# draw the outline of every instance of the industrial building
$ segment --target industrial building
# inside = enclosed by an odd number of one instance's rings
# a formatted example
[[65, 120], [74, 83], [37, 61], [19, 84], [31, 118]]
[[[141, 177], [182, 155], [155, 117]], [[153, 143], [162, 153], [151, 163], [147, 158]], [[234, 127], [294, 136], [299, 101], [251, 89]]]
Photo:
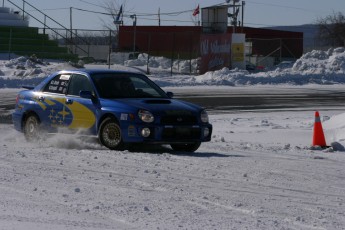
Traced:
[[118, 44], [117, 52], [142, 52], [154, 56], [162, 56], [173, 59], [201, 59], [201, 73], [207, 71], [218, 69], [225, 67], [233, 68], [236, 67], [244, 68], [245, 62], [249, 62], [259, 65], [269, 67], [285, 60], [294, 60], [300, 57], [303, 53], [303, 33], [299, 32], [293, 32], [259, 28], [253, 28], [234, 25], [229, 26], [228, 19], [229, 15], [229, 5], [221, 5], [202, 8], [202, 19], [201, 26], [137, 26], [135, 21], [132, 26], [119, 25]]

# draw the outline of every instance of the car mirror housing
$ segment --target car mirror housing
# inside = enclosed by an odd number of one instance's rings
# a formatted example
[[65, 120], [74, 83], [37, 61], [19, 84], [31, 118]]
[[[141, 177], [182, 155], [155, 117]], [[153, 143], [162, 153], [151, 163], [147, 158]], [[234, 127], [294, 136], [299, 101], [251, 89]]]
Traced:
[[174, 94], [173, 92], [166, 92], [166, 94], [169, 98], [173, 98]]
[[89, 99], [93, 99], [94, 97], [93, 93], [90, 91], [80, 91], [79, 96], [80, 94], [80, 97]]

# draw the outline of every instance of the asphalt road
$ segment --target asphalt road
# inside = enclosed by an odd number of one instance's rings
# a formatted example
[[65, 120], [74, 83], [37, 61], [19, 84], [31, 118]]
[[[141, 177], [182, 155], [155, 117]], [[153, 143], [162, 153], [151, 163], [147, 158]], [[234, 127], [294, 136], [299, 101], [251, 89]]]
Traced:
[[[203, 87], [177, 88], [165, 88], [166, 91], [173, 91], [175, 95], [174, 97], [198, 104], [206, 108], [210, 114], [246, 112], [255, 111], [267, 112], [275, 110], [319, 110], [323, 109], [344, 110], [345, 100], [345, 86], [328, 86], [306, 87], [277, 87], [271, 86], [269, 87], [211, 87], [207, 88]], [[18, 89], [8, 90], [4, 90], [0, 89], [0, 123], [11, 123], [11, 110], [13, 110]]]
[[212, 113], [229, 113], [257, 111], [268, 112], [274, 110], [308, 110], [323, 109], [344, 110], [345, 100], [345, 86], [323, 86], [318, 88], [306, 87], [305, 88], [299, 87], [232, 87], [216, 89], [213, 91], [191, 90], [182, 89], [181, 91], [174, 89], [176, 97], [188, 101], [198, 104], [206, 108]]

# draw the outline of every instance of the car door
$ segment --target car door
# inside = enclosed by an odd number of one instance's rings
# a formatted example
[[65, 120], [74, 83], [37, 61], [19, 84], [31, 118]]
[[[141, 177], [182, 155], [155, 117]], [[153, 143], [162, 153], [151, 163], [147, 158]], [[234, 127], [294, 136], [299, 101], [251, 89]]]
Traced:
[[66, 116], [68, 128], [75, 129], [89, 129], [94, 128], [93, 132], [95, 129], [96, 117], [95, 112], [96, 108], [91, 99], [85, 98], [80, 97], [80, 91], [89, 91], [94, 92], [93, 86], [90, 80], [87, 76], [80, 74], [73, 74], [71, 77], [66, 95], [65, 105], [71, 112], [71, 116]]
[[67, 91], [68, 86], [71, 75], [69, 74], [59, 74], [49, 81], [42, 91], [36, 94], [36, 100], [37, 104], [41, 107], [42, 111], [40, 114], [40, 118], [45, 125], [53, 127], [61, 127], [66, 126], [67, 118], [70, 113], [69, 109], [65, 105], [65, 94]]

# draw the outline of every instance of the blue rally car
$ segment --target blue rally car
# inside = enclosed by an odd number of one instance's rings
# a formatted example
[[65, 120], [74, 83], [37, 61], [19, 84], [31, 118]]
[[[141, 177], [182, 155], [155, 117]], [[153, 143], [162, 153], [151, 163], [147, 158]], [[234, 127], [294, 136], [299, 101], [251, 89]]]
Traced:
[[193, 152], [197, 150], [202, 142], [211, 141], [212, 127], [209, 121], [207, 112], [202, 108], [194, 104], [174, 99], [171, 92], [166, 93], [146, 76], [142, 74], [123, 71], [105, 70], [84, 70], [62, 71], [52, 74], [37, 86], [20, 92], [17, 96], [15, 110], [12, 116], [15, 129], [22, 131], [29, 142], [39, 139], [43, 132], [57, 132], [61, 130], [72, 131], [80, 131], [84, 134], [98, 136], [100, 143], [110, 149], [119, 150], [123, 149], [131, 143], [170, 144], [173, 150]]

